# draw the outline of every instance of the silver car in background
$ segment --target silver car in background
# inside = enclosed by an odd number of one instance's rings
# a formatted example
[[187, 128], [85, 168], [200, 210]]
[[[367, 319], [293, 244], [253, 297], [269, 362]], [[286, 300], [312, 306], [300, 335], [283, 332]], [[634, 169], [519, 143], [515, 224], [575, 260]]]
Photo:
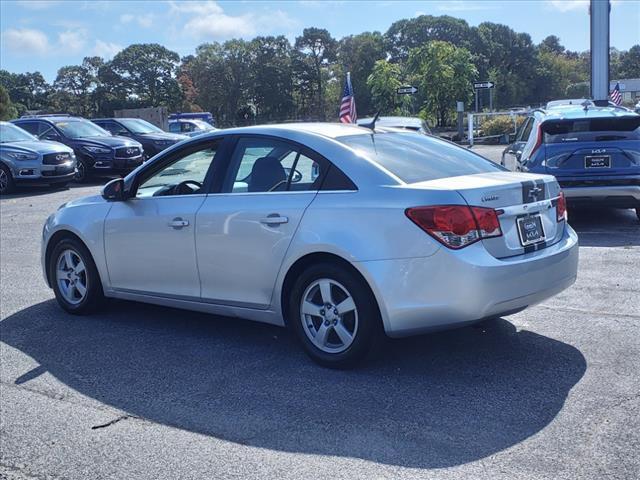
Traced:
[[11, 193], [17, 185], [31, 184], [64, 185], [73, 180], [76, 169], [76, 159], [72, 149], [60, 143], [49, 141], [41, 141], [24, 130], [8, 122], [0, 122], [0, 195]]
[[43, 232], [42, 261], [46, 280], [53, 289], [61, 308], [80, 315], [95, 310], [106, 296], [290, 326], [314, 361], [330, 367], [347, 368], [363, 358], [382, 334], [397, 337], [470, 324], [487, 318], [511, 314], [542, 301], [569, 287], [577, 278], [578, 238], [567, 222], [565, 200], [553, 176], [514, 173], [456, 145], [429, 136], [335, 124], [296, 124], [231, 129], [203, 135], [165, 150], [124, 178], [107, 183], [101, 195], [70, 201], [47, 219]]

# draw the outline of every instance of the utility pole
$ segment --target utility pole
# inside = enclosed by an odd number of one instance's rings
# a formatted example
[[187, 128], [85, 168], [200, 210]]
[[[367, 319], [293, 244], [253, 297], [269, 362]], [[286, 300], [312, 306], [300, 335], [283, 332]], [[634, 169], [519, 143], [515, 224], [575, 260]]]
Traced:
[[610, 36], [609, 25], [610, 4], [609, 0], [591, 0], [589, 12], [590, 14], [590, 39], [591, 79], [590, 77], [591, 96], [596, 105], [607, 105], [609, 93], [609, 46]]

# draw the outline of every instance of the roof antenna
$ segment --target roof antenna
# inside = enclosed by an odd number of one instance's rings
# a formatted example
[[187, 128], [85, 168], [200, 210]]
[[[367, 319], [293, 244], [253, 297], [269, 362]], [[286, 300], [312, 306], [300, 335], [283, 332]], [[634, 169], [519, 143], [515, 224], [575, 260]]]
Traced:
[[363, 123], [358, 126], [360, 126], [365, 128], [369, 128], [370, 130], [375, 131], [375, 125], [380, 115], [381, 111], [379, 110], [376, 114], [371, 122], [367, 123]]

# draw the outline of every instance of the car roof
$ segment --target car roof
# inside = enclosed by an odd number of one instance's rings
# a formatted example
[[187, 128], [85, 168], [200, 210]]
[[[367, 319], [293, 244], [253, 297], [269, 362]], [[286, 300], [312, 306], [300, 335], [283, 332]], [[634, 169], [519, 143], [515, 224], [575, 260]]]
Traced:
[[546, 107], [548, 108], [561, 106], [576, 105], [581, 106], [585, 102], [589, 102], [590, 106], [594, 104], [592, 100], [584, 98], [575, 98], [573, 99], [564, 99], [554, 100], [547, 102]]
[[353, 124], [331, 123], [321, 123], [297, 123], [275, 124], [233, 128], [216, 131], [226, 134], [249, 134], [253, 133], [260, 134], [277, 134], [283, 132], [316, 134], [323, 137], [333, 139], [346, 136], [373, 133], [370, 129]]
[[[406, 126], [422, 126], [422, 120], [418, 117], [389, 116], [379, 117], [376, 123], [381, 125]], [[373, 118], [363, 118], [358, 121], [358, 123], [371, 123], [373, 120]]]
[[639, 115], [629, 110], [613, 107], [603, 107], [591, 106], [586, 109], [580, 106], [576, 106], [572, 108], [553, 109], [546, 111], [537, 111], [542, 117], [542, 121], [553, 120], [570, 120], [590, 118], [615, 118], [629, 116], [637, 116]]
[[26, 117], [17, 119], [13, 122], [31, 121], [38, 120], [43, 121], [47, 121], [53, 123], [63, 121], [78, 121], [87, 120], [81, 117], [59, 116], [35, 116], [31, 117]]

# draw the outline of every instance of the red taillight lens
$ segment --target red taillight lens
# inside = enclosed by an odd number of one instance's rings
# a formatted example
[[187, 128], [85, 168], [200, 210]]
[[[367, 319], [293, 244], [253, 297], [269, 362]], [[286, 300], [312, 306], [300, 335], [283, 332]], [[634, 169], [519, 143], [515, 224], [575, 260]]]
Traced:
[[536, 150], [541, 146], [542, 142], [543, 135], [541, 130], [540, 125], [538, 125], [537, 130], [537, 137], [536, 142], [530, 154], [529, 153], [530, 158]]
[[405, 212], [408, 218], [426, 232], [449, 248], [457, 249], [462, 248], [481, 239], [502, 235], [498, 218], [496, 211], [490, 208], [472, 207], [457, 205], [418, 207], [408, 208]]
[[557, 200], [556, 208], [557, 218], [557, 222], [566, 221], [568, 218], [566, 203], [566, 200], [563, 192], [560, 192], [559, 196]]

